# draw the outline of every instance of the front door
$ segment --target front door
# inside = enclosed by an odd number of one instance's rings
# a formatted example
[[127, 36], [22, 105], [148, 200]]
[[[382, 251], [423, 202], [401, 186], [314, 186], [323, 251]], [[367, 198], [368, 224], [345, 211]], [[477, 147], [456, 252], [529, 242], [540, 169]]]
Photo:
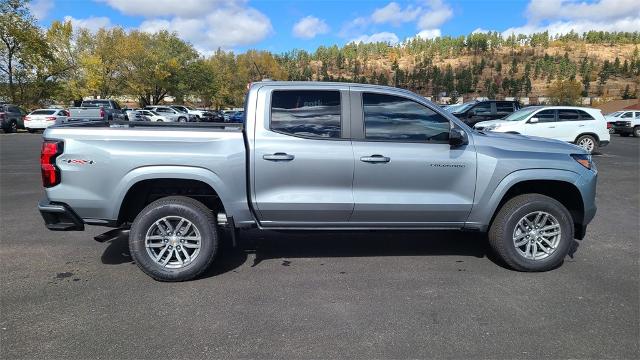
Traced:
[[522, 134], [526, 135], [533, 136], [548, 138], [555, 138], [558, 134], [557, 127], [556, 114], [556, 110], [549, 109], [536, 112], [538, 113], [533, 114], [531, 118], [535, 118], [538, 120], [536, 122], [529, 120], [524, 124], [524, 128]]
[[295, 226], [305, 227], [326, 226], [347, 222], [353, 210], [352, 186], [354, 167], [352, 146], [344, 123], [348, 124], [349, 106], [348, 87], [337, 91], [335, 87], [324, 90], [288, 90], [266, 89], [261, 90], [269, 105], [265, 112], [265, 126], [256, 126], [255, 133], [252, 180], [255, 204], [259, 221], [264, 227]]
[[433, 227], [459, 227], [465, 222], [473, 204], [476, 179], [476, 155], [472, 144], [452, 149], [448, 142], [450, 127], [449, 120], [424, 104], [398, 94], [398, 96], [365, 91], [361, 93], [363, 108], [363, 132], [358, 139], [354, 136], [353, 149], [355, 158], [354, 193], [355, 208], [351, 220], [352, 225], [389, 227], [400, 226]]

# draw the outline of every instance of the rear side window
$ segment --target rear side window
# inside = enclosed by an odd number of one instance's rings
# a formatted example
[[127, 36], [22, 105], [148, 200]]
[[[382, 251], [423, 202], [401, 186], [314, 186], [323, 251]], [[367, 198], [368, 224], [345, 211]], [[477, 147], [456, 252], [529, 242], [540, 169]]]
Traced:
[[511, 102], [497, 102], [496, 105], [496, 110], [498, 114], [501, 114], [506, 115], [511, 113], [514, 112], [514, 104]]
[[633, 116], [633, 112], [627, 112], [625, 113], [619, 117], [623, 118], [632, 118]]
[[555, 122], [555, 110], [543, 110], [534, 115], [534, 117], [538, 118], [539, 123], [540, 122]]
[[319, 138], [341, 138], [341, 104], [339, 91], [321, 91], [301, 90], [299, 91], [273, 91], [271, 102], [271, 112], [270, 129], [277, 132], [297, 136]]
[[578, 111], [574, 110], [568, 110], [560, 109], [562, 110], [558, 110], [558, 121], [575, 121], [580, 120], [580, 117]]
[[585, 111], [581, 110], [578, 110], [578, 112], [580, 115], [580, 119], [583, 120], [595, 120], [594, 117]]
[[473, 107], [472, 109], [475, 113], [477, 115], [491, 114], [491, 103], [485, 102], [486, 103], [481, 103]]
[[376, 140], [416, 142], [440, 141], [445, 142], [449, 139], [450, 124], [446, 118], [423, 105], [405, 98], [390, 95], [369, 93], [363, 93], [365, 136], [367, 140]]
[[31, 115], [52, 115], [57, 111], [53, 110], [36, 110], [31, 113]]

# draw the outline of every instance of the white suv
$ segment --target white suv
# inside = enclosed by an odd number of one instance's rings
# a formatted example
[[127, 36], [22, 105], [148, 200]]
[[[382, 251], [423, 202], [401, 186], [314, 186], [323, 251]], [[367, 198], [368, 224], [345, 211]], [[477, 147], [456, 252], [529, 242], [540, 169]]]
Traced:
[[501, 119], [476, 123], [474, 129], [508, 133], [516, 133], [525, 135], [556, 139], [573, 143], [590, 152], [595, 152], [600, 147], [606, 146], [610, 140], [610, 136], [605, 119], [599, 109], [565, 106], [534, 106], [521, 109]]

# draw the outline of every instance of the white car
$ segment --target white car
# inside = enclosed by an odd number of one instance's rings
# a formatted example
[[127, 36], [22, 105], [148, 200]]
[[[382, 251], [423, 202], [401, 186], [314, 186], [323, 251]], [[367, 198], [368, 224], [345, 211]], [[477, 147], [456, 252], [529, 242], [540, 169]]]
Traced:
[[38, 130], [42, 130], [48, 127], [57, 123], [61, 123], [67, 119], [69, 115], [67, 111], [63, 109], [58, 109], [53, 108], [49, 109], [38, 109], [33, 111], [26, 116], [24, 120], [24, 126], [28, 131], [32, 133]]
[[139, 121], [145, 117], [149, 119], [149, 121], [156, 122], [173, 122], [173, 119], [169, 117], [165, 116], [162, 115], [154, 111], [150, 110], [138, 110], [133, 113], [133, 120], [131, 121]]
[[474, 125], [475, 130], [513, 133], [555, 139], [573, 143], [592, 153], [609, 143], [610, 135], [607, 126], [607, 122], [599, 109], [567, 106], [534, 106], [521, 109], [509, 115], [502, 119], [480, 122]]
[[198, 119], [204, 117], [205, 117], [206, 110], [199, 110], [192, 107], [187, 106], [183, 105], [171, 105], [170, 107], [173, 109], [185, 114], [189, 114], [194, 116]]

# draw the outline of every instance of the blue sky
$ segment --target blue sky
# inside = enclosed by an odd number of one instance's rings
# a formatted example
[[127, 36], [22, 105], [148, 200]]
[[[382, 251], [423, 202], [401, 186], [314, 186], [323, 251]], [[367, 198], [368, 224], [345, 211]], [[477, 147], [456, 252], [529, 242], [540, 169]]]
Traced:
[[297, 1], [197, 0], [32, 0], [31, 9], [44, 27], [54, 20], [70, 20], [77, 26], [94, 30], [98, 28], [115, 26], [152, 32], [164, 29], [175, 32], [205, 54], [219, 47], [240, 52], [253, 48], [281, 52], [296, 48], [312, 50], [321, 45], [343, 44], [353, 41], [386, 41], [394, 43], [416, 36], [427, 37], [468, 34], [474, 31], [494, 30], [507, 34], [511, 32], [526, 33], [548, 30], [552, 33], [562, 33], [573, 30], [580, 32], [591, 30], [626, 31], [640, 31], [640, 0], [596, 0], [586, 1], [564, 0], [502, 0], [472, 1], [437, 0], [381, 1], [376, 0], [344, 1], [335, 0]]

